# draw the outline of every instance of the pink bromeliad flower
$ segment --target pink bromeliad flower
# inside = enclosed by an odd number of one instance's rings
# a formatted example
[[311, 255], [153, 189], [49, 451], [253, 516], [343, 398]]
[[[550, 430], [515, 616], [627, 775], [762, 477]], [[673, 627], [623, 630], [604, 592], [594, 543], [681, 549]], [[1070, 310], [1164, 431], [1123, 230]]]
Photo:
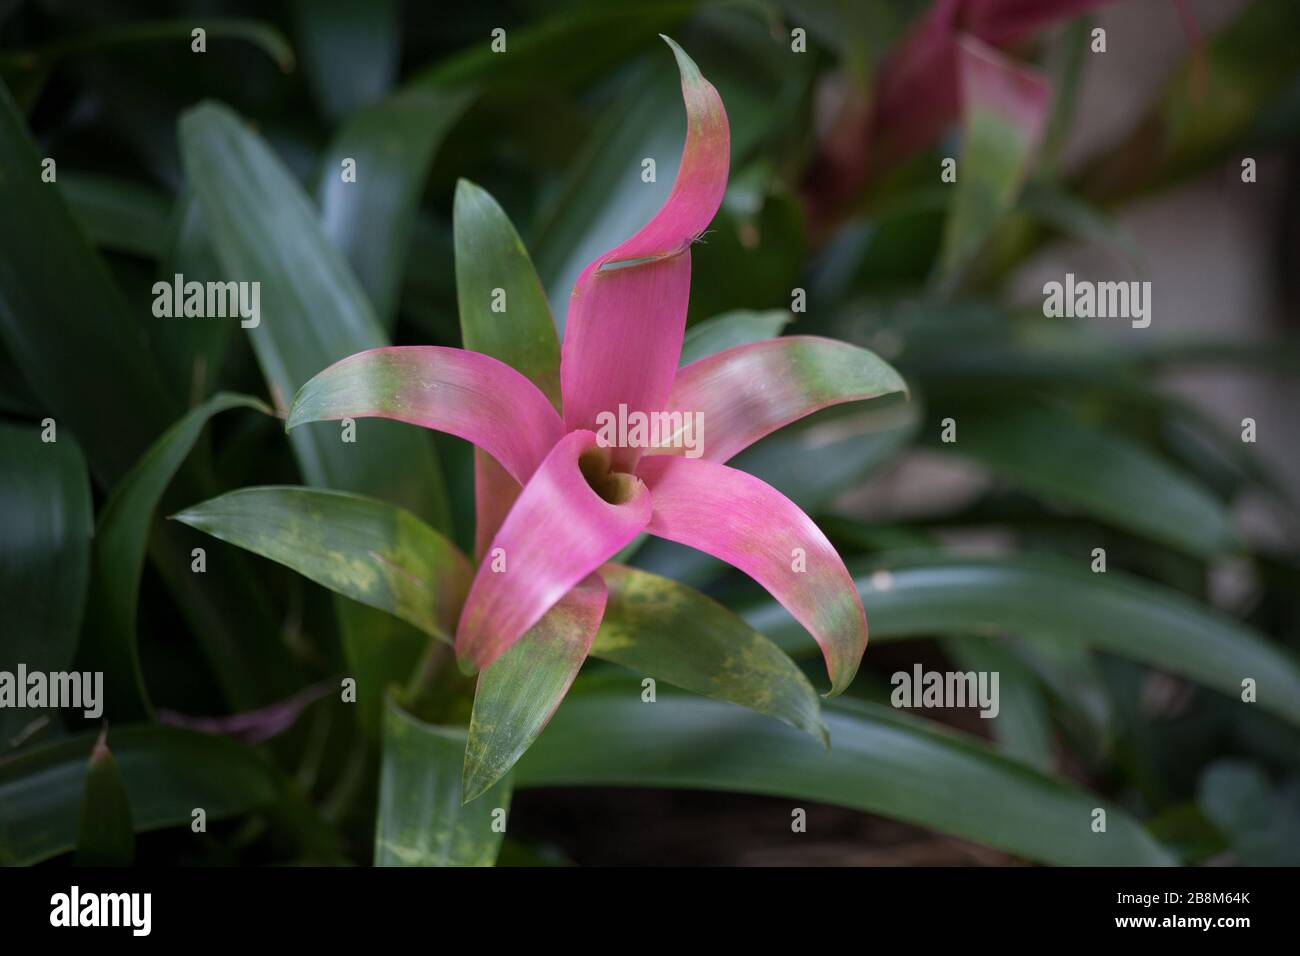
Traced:
[[[556, 618], [578, 638], [584, 658], [604, 612], [607, 590], [599, 572], [603, 565], [643, 532], [699, 549], [740, 569], [761, 584], [809, 630], [822, 648], [834, 695], [843, 691], [854, 677], [867, 642], [867, 618], [851, 576], [828, 540], [801, 509], [769, 485], [724, 463], [739, 451], [786, 424], [827, 406], [903, 390], [895, 373], [869, 353], [844, 343], [813, 337], [786, 337], [739, 346], [679, 368], [690, 286], [691, 247], [719, 209], [727, 183], [730, 143], [727, 115], [717, 92], [673, 41], [689, 121], [684, 151], [672, 192], [660, 211], [635, 235], [589, 264], [577, 280], [569, 305], [560, 365], [561, 411], [523, 373], [484, 353], [445, 347], [389, 347], [355, 354], [320, 372], [299, 391], [286, 424], [367, 417], [392, 418], [460, 436], [495, 460], [480, 463], [476, 481], [479, 563], [454, 635], [457, 657], [468, 672], [486, 668], [539, 623]], [[618, 414], [622, 405], [631, 413], [679, 412], [704, 424], [702, 455], [689, 458], [663, 439], [657, 448], [603, 444], [596, 434], [602, 414]]]

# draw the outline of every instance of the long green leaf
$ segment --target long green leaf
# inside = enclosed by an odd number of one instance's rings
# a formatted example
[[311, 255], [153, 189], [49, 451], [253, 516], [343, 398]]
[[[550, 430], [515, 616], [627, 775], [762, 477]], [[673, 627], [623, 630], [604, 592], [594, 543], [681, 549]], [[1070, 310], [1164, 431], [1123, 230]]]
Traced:
[[[131, 810], [134, 830], [142, 832], [192, 824], [194, 809], [202, 809], [209, 823], [270, 805], [277, 797], [277, 780], [270, 766], [257, 752], [227, 738], [157, 725], [143, 725], [115, 728], [113, 752]], [[0, 862], [12, 865], [33, 864], [74, 849], [90, 756], [98, 735], [85, 734], [26, 749], [0, 761]]]
[[[1244, 678], [1256, 680], [1259, 707], [1300, 725], [1300, 669], [1292, 657], [1238, 622], [1172, 591], [1113, 571], [1094, 573], [1046, 556], [1028, 556], [1010, 559], [968, 559], [933, 557], [876, 569], [854, 578], [866, 609], [872, 641], [939, 635], [977, 635], [1010, 633], [1029, 641], [1077, 643], [1179, 674], [1240, 699]], [[744, 619], [792, 653], [816, 650], [811, 638], [774, 602], [749, 609]]]
[[1025, 188], [1019, 200], [1018, 211], [1068, 237], [1096, 245], [1114, 252], [1135, 274], [1145, 272], [1145, 260], [1136, 240], [1124, 226], [1104, 212], [1065, 190], [1042, 183], [1029, 183]]
[[[229, 279], [261, 282], [261, 323], [248, 331], [278, 408], [285, 406], [308, 378], [347, 355], [388, 344], [369, 302], [351, 270], [326, 236], [306, 195], [264, 142], [225, 107], [210, 103], [191, 109], [181, 120], [181, 148], [186, 170], [202, 204], [216, 253]], [[357, 424], [356, 443], [343, 443], [339, 427], [328, 424], [297, 429], [290, 435], [305, 475], [312, 484], [366, 494], [384, 494], [442, 527], [447, 522], [445, 493], [428, 435], [398, 422], [368, 421]]]
[[1051, 724], [1046, 701], [1034, 673], [1006, 646], [994, 640], [950, 638], [944, 642], [944, 649], [959, 670], [999, 674], [997, 715], [988, 719], [992, 736], [1001, 751], [1042, 770], [1049, 771], [1053, 764]]
[[[211, 417], [224, 410], [243, 407], [270, 414], [270, 409], [255, 398], [224, 393], [215, 396], [182, 417], [149, 450], [126, 477], [118, 484], [97, 519], [87, 631], [79, 658], [80, 669], [103, 672], [107, 715], [115, 721], [149, 719], [152, 710], [140, 665], [136, 631], [139, 590], [149, 532], [159, 500]], [[242, 667], [227, 673], [223, 683], [235, 683], [246, 671]], [[223, 667], [234, 655], [224, 653], [213, 660], [218, 668]]]
[[84, 237], [58, 186], [41, 180], [42, 159], [6, 89], [0, 85], [0, 210], [0, 337], [44, 408], [57, 420], [60, 429], [75, 433], [97, 478], [109, 483], [124, 474], [149, 444], [182, 410], [169, 392], [145, 342], [144, 333], [101, 260]]
[[[710, 700], [660, 693], [656, 704], [643, 703], [636, 681], [579, 681], [541, 738], [515, 769], [516, 786], [624, 786], [705, 789], [765, 794], [795, 801], [816, 801], [889, 816], [999, 848], [1031, 860], [1067, 865], [1163, 865], [1174, 861], [1122, 808], [991, 750], [971, 738], [881, 706], [838, 700], [823, 710], [833, 745], [827, 752], [796, 731]], [[1106, 832], [1093, 832], [1094, 810], [1106, 810]]]
[[[343, 252], [370, 298], [381, 324], [391, 332], [396, 320], [397, 301], [407, 260], [407, 252], [430, 161], [440, 142], [468, 104], [466, 93], [444, 93], [417, 88], [402, 91], [351, 115], [325, 152], [316, 193], [321, 209], [322, 228], [329, 239]], [[345, 181], [343, 164], [349, 160], [355, 162], [355, 181]]]
[[[99, 483], [109, 486], [125, 474], [158, 436], [184, 411], [152, 353], [145, 326], [137, 322], [99, 257], [83, 237], [58, 187], [40, 181], [40, 157], [5, 91], [0, 91], [0, 197], [0, 324], [0, 337], [41, 405], [56, 420], [61, 435], [75, 434]], [[274, 630], [263, 602], [250, 595], [247, 581], [225, 568], [210, 569], [200, 588], [189, 570], [189, 548], [164, 528], [154, 549], [156, 564], [207, 650], [240, 645], [254, 658]], [[267, 701], [239, 698], [274, 676], [257, 667], [226, 688], [234, 706], [256, 706]], [[199, 497], [208, 476], [183, 472], [180, 486]], [[138, 314], [149, 315], [143, 302]]]
[[[155, 328], [152, 338], [157, 348], [163, 369], [176, 395], [186, 398], [189, 403], [196, 403], [211, 392], [221, 370], [222, 359], [237, 326], [233, 321], [183, 319], [178, 321], [164, 320]], [[169, 225], [160, 279], [171, 284], [178, 273], [187, 281], [208, 282], [221, 280], [222, 272], [210, 241], [201, 205], [192, 190], [185, 190], [176, 200]]]
[[[21, 662], [33, 671], [64, 671], [72, 662], [83, 615], [89, 570], [92, 519], [90, 491], [85, 462], [75, 440], [68, 434], [56, 435], [57, 441], [44, 443], [38, 430], [0, 424], [0, 547], [0, 606], [3, 610], [4, 639], [0, 644], [0, 669], [12, 673]], [[7, 707], [0, 710], [0, 754], [7, 750], [42, 713]]]
[[186, 509], [171, 517], [225, 541], [282, 564], [337, 593], [400, 618], [429, 635], [449, 642], [473, 571], [466, 560], [449, 541], [410, 513], [382, 501], [352, 494], [301, 487], [251, 487], [234, 491]]
[[741, 705], [771, 716], [826, 742], [826, 729], [821, 720], [818, 695], [805, 675], [785, 653], [720, 604], [676, 581], [624, 566], [608, 564], [601, 571], [610, 592], [604, 616], [590, 655], [624, 666], [644, 677], [651, 677], [704, 696]]
[[348, 0], [294, 0], [291, 6], [306, 76], [324, 115], [335, 120], [382, 97], [390, 87], [396, 73], [400, 51], [399, 9], [396, 0], [370, 0], [361, 4]]
[[166, 249], [169, 227], [169, 206], [167, 198], [158, 191], [132, 181], [101, 175], [61, 171], [58, 183], [75, 217], [90, 240], [100, 246], [150, 259], [158, 259]]
[[939, 447], [976, 460], [1001, 473], [1020, 486], [1052, 500], [1061, 501], [1105, 521], [1205, 557], [1231, 549], [1234, 539], [1225, 508], [1193, 481], [1126, 438], [1083, 423], [1071, 414], [1044, 405], [976, 405], [955, 413], [956, 442]]
[[[457, 185], [454, 212], [455, 259], [458, 303], [464, 348], [494, 356], [526, 376], [558, 407], [560, 396], [559, 374], [560, 348], [547, 299], [527, 251], [506, 214], [488, 192], [463, 178]], [[504, 290], [506, 312], [493, 312], [494, 290]]]
[[756, 311], [752, 310], [735, 310], [700, 322], [690, 327], [686, 332], [683, 343], [680, 365], [685, 365], [729, 348], [778, 336], [793, 317], [790, 312], [779, 310]]
[[[362, 288], [342, 256], [326, 236], [306, 195], [261, 139], [226, 108], [207, 103], [190, 111], [181, 120], [181, 149], [187, 172], [201, 201], [215, 250], [228, 278], [261, 282], [264, 321], [249, 333], [277, 406], [284, 407], [301, 385], [323, 368], [353, 353], [388, 344]], [[326, 423], [295, 429], [291, 437], [301, 471], [311, 484], [387, 498], [442, 528], [450, 527], [446, 490], [429, 435], [402, 423], [369, 419], [356, 425], [355, 443], [344, 443], [339, 428]], [[356, 607], [340, 613], [350, 662], [359, 679], [404, 680], [406, 654], [387, 654], [383, 648], [416, 646], [419, 636]], [[377, 730], [378, 698], [360, 711], [371, 730]]]
[[375, 848], [376, 866], [493, 866], [501, 845], [511, 794], [510, 776], [503, 778], [478, 800], [462, 805], [461, 779], [466, 740], [464, 729], [429, 725], [409, 716], [389, 699], [385, 712], [379, 812]]
[[606, 587], [600, 578], [583, 581], [560, 600], [518, 642], [479, 675], [465, 750], [462, 792], [465, 803], [476, 799], [504, 776], [539, 735], [562, 700], [586, 658], [605, 609]]
[[[467, 180], [458, 181], [454, 207], [454, 242], [457, 300], [463, 347], [492, 356], [529, 378], [561, 410], [560, 345], [546, 296], [531, 260], [510, 219], [489, 193]], [[477, 447], [474, 452], [476, 528], [476, 553], [487, 548], [519, 491], [519, 486], [496, 460]], [[505, 312], [493, 311], [500, 295], [504, 295]]]
[[[256, 487], [241, 489], [190, 507], [173, 517], [186, 524], [282, 564], [364, 607], [341, 601], [338, 610], [343, 620], [345, 649], [358, 685], [358, 703], [365, 726], [378, 728], [383, 690], [391, 681], [405, 682], [426, 652], [429, 638], [449, 642], [473, 573], [469, 563], [449, 541], [407, 511], [379, 500], [350, 494], [299, 487]], [[371, 614], [371, 607], [412, 625], [400, 627], [385, 614]]]

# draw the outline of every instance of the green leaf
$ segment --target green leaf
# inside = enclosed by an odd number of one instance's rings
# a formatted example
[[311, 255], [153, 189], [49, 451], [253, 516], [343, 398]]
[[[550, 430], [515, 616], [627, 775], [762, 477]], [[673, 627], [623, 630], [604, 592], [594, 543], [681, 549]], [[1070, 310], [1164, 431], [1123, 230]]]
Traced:
[[730, 348], [778, 336], [793, 317], [789, 312], [780, 310], [755, 311], [751, 310], [737, 310], [719, 315], [695, 324], [687, 330], [684, 338], [680, 362], [682, 366]]
[[[90, 490], [84, 459], [73, 437], [56, 433], [57, 441], [44, 443], [38, 430], [0, 424], [0, 528], [0, 604], [4, 618], [4, 640], [0, 644], [0, 670], [13, 673], [20, 662], [33, 671], [65, 671], [73, 661], [83, 614], [89, 570], [92, 518]], [[7, 707], [0, 710], [0, 754], [19, 741], [43, 713]]]
[[[196, 404], [211, 392], [221, 370], [222, 360], [237, 325], [234, 321], [184, 320], [163, 320], [152, 333], [164, 370], [175, 394], [186, 398], [190, 404]], [[193, 190], [185, 190], [175, 201], [168, 230], [161, 280], [171, 284], [178, 273], [187, 281], [208, 282], [222, 280], [222, 272], [210, 241], [201, 205]]]
[[80, 866], [129, 866], [134, 858], [134, 834], [129, 800], [120, 771], [106, 742], [107, 726], [95, 744], [88, 761], [76, 843], [75, 863]]
[[[251, 397], [222, 393], [188, 412], [160, 438], [116, 487], [98, 516], [93, 552], [93, 569], [86, 634], [79, 658], [79, 669], [104, 672], [106, 714], [115, 721], [149, 719], [152, 711], [140, 666], [137, 638], [137, 607], [145, 554], [154, 513], [163, 494], [211, 417], [222, 411], [235, 408], [249, 408], [272, 414], [262, 402]], [[239, 669], [226, 674], [223, 683], [237, 683], [244, 671]], [[213, 663], [220, 669], [230, 656], [218, 654]]]
[[109, 483], [125, 473], [146, 447], [180, 412], [148, 350], [143, 332], [103, 263], [84, 237], [58, 186], [41, 182], [41, 156], [5, 88], [0, 87], [0, 210], [0, 338], [43, 407], [57, 422], [61, 433], [75, 433], [97, 478]]
[[[560, 347], [547, 299], [527, 251], [506, 214], [489, 193], [464, 178], [457, 183], [454, 211], [455, 262], [458, 306], [464, 347], [499, 359], [529, 378], [558, 408], [560, 403]], [[494, 289], [504, 289], [509, 312], [502, 314], [491, 311]]]
[[821, 720], [819, 698], [808, 679], [785, 653], [717, 602], [678, 582], [624, 566], [608, 564], [600, 570], [610, 592], [605, 612], [590, 655], [621, 665], [637, 673], [713, 699], [731, 702], [769, 715], [826, 742], [826, 729]]
[[[461, 93], [445, 93], [416, 88], [403, 91], [352, 114], [325, 152], [316, 191], [324, 234], [345, 255], [374, 306], [381, 324], [390, 332], [395, 325], [397, 306], [412, 232], [430, 162], [441, 141], [468, 105], [469, 97]], [[356, 181], [343, 181], [343, 161], [355, 160]]]
[[[0, 92], [0, 193], [0, 280], [0, 337], [43, 408], [56, 421], [61, 435], [75, 434], [99, 483], [110, 486], [125, 474], [150, 445], [183, 411], [151, 352], [145, 327], [138, 323], [96, 253], [83, 238], [58, 188], [40, 181], [40, 157], [6, 95]], [[154, 548], [157, 566], [210, 655], [238, 647], [256, 657], [273, 630], [264, 603], [250, 593], [247, 579], [239, 580], [232, 569], [211, 569], [200, 586], [189, 570], [189, 548], [164, 528]], [[275, 682], [277, 675], [255, 670], [225, 688], [235, 706], [262, 704], [253, 691], [261, 684]], [[194, 472], [182, 475], [181, 485], [198, 497], [208, 476]], [[289, 690], [276, 687], [278, 697]]]
[[360, 4], [347, 0], [293, 0], [292, 10], [307, 80], [324, 115], [336, 120], [382, 97], [390, 88], [396, 73], [400, 51], [399, 12], [396, 0], [373, 0]]
[[[224, 737], [156, 725], [140, 725], [115, 728], [113, 752], [137, 833], [192, 824], [192, 810], [202, 807], [209, 823], [270, 805], [277, 796], [277, 781], [271, 766], [255, 751]], [[75, 848], [90, 756], [98, 735], [84, 734], [29, 748], [0, 761], [0, 863], [28, 866]]]
[[1053, 768], [1052, 729], [1046, 701], [1038, 681], [1032, 670], [1001, 642], [991, 640], [950, 638], [944, 642], [944, 649], [959, 670], [998, 674], [998, 714], [988, 719], [993, 738], [1002, 752], [1044, 771], [1049, 771]]
[[562, 598], [528, 632], [479, 676], [465, 751], [462, 791], [464, 803], [474, 800], [503, 777], [539, 735], [568, 690], [586, 658], [605, 608], [606, 589], [602, 580], [581, 583]]
[[[226, 108], [210, 102], [188, 111], [181, 120], [181, 149], [187, 172], [199, 197], [218, 258], [229, 279], [260, 282], [262, 323], [248, 331], [277, 407], [285, 407], [303, 383], [325, 367], [353, 353], [388, 344], [363, 291], [349, 267], [325, 235], [313, 209], [297, 183], [261, 139]], [[446, 497], [428, 435], [401, 423], [370, 421], [358, 423], [355, 444], [341, 442], [338, 427], [328, 424], [296, 429], [290, 436], [303, 472], [312, 484], [365, 494], [384, 494], [442, 528], [447, 523]]]
[[234, 491], [186, 509], [171, 517], [235, 545], [285, 565], [330, 590], [400, 618], [433, 637], [448, 641], [473, 573], [467, 561], [448, 540], [407, 511], [379, 500], [352, 494], [301, 487], [251, 487]]
[[58, 183], [74, 216], [89, 239], [99, 246], [149, 259], [159, 259], [166, 249], [169, 231], [169, 202], [164, 195], [151, 188], [132, 181], [102, 175], [60, 171]]
[[1092, 516], [1200, 556], [1211, 556], [1233, 548], [1234, 538], [1225, 508], [1193, 481], [1126, 438], [1084, 423], [1069, 412], [1046, 406], [1002, 404], [966, 408], [957, 417], [957, 441], [938, 447], [976, 460], [1002, 474], [1017, 485], [1050, 500], [1064, 502]]
[[1016, 640], [1019, 656], [1051, 694], [1054, 703], [1053, 712], [1068, 737], [1074, 753], [1094, 761], [1109, 753], [1115, 738], [1114, 715], [1110, 694], [1096, 657], [1091, 650], [1079, 641], [1062, 640], [1052, 642]]
[[1018, 211], [1070, 238], [1097, 245], [1113, 252], [1137, 275], [1145, 270], [1145, 261], [1141, 250], [1132, 234], [1121, 224], [1106, 213], [1066, 190], [1043, 183], [1029, 183], [1025, 188], [1019, 200]]
[[[964, 735], [885, 707], [839, 699], [822, 710], [833, 742], [830, 751], [814, 745], [796, 731], [714, 701], [661, 692], [655, 705], [643, 703], [635, 680], [578, 681], [545, 733], [515, 769], [516, 786], [626, 786], [723, 790], [826, 803], [888, 816], [989, 845], [1031, 860], [1064, 865], [1163, 865], [1174, 861], [1121, 807], [997, 753]], [[1093, 809], [1107, 810], [1107, 832], [1092, 832]]]
[[1282, 866], [1300, 866], [1300, 778], [1294, 777], [1275, 788], [1262, 769], [1245, 760], [1227, 757], [1216, 761], [1201, 774], [1197, 789], [1197, 801], [1203, 812], [1227, 838], [1235, 854], [1247, 865]]
[[[1013, 634], [1028, 641], [1078, 643], [1192, 679], [1238, 699], [1246, 676], [1256, 680], [1259, 707], [1300, 726], [1300, 668], [1291, 656], [1241, 624], [1178, 593], [1114, 571], [1092, 574], [1082, 558], [1079, 568], [1045, 555], [1005, 559], [964, 559], [936, 556], [892, 563], [854, 578], [866, 609], [872, 642], [920, 636]], [[791, 653], [815, 652], [816, 644], [780, 606], [770, 601], [745, 612], [746, 621]]]
[[[452, 543], [409, 512], [382, 501], [346, 493], [298, 487], [255, 487], [241, 489], [193, 506], [173, 516], [181, 522], [284, 565], [336, 593], [399, 618], [431, 637], [449, 643], [473, 570]], [[409, 641], [399, 633], [378, 631], [356, 637], [367, 645], [352, 649], [363, 709], [376, 711], [385, 683], [406, 677], [421, 655], [427, 641]]]
[[[187, 173], [200, 199], [216, 253], [229, 279], [259, 281], [265, 322], [248, 331], [277, 407], [283, 408], [306, 380], [332, 363], [354, 353], [389, 344], [361, 286], [340, 253], [327, 238], [306, 195], [268, 147], [229, 110], [211, 102], [190, 110], [181, 120], [181, 150]], [[369, 419], [356, 425], [355, 443], [342, 442], [336, 425], [322, 423], [295, 429], [290, 437], [303, 475], [310, 484], [390, 499], [444, 530], [451, 525], [446, 490], [429, 435], [404, 423]], [[356, 607], [340, 613], [351, 667], [360, 679], [403, 680], [409, 649], [419, 644], [418, 636]], [[377, 730], [378, 698], [374, 694], [360, 713], [370, 729]], [[402, 653], [386, 652], [400, 645]]]
[[511, 794], [510, 776], [503, 778], [477, 801], [463, 805], [461, 797], [461, 779], [466, 740], [464, 729], [426, 724], [408, 715], [390, 700], [386, 703], [378, 819], [374, 864], [384, 866], [493, 866], [501, 845]]

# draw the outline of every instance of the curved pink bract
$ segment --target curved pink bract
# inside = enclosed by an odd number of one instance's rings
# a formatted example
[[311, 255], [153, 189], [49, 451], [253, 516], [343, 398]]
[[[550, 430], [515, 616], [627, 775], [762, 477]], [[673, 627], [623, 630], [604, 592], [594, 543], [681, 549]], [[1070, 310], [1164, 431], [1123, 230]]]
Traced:
[[653, 497], [653, 515], [646, 530], [651, 534], [701, 550], [741, 570], [767, 589], [814, 637], [822, 649], [832, 682], [831, 694], [841, 693], [854, 678], [867, 642], [867, 622], [858, 592], [840, 557], [821, 531], [793, 502], [759, 479], [716, 462], [670, 457], [644, 458], [637, 470]]
[[[889, 366], [869, 351], [840, 341], [811, 336], [790, 336], [733, 347], [687, 365], [678, 372], [667, 404], [668, 410], [699, 415], [705, 427], [702, 458], [723, 463], [756, 441], [790, 423], [831, 405], [868, 399], [906, 389], [901, 377]], [[673, 454], [671, 447], [653, 453]]]
[[[682, 51], [669, 40], [679, 61], [688, 119], [685, 147], [671, 194], [657, 214], [635, 235], [590, 263], [577, 280], [570, 301], [562, 350], [561, 373], [565, 424], [568, 429], [596, 427], [596, 415], [625, 405], [634, 410], [654, 411], [664, 408], [681, 351], [690, 287], [690, 244], [706, 229], [720, 205], [726, 188], [730, 143], [726, 113], [716, 90]], [[629, 467], [641, 453], [628, 448], [615, 457], [622, 466]]]
[[563, 433], [562, 423], [551, 404], [532, 382], [504, 362], [483, 354], [460, 349], [430, 346], [378, 348], [349, 356], [314, 376], [296, 395], [285, 428], [312, 421], [370, 417], [395, 419], [456, 435], [487, 451], [520, 483], [525, 482]]

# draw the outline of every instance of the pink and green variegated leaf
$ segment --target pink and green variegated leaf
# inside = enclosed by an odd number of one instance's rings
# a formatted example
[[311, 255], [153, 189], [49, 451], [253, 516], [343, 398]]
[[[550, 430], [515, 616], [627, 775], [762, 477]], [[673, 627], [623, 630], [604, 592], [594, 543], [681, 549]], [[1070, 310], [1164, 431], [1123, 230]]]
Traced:
[[562, 424], [554, 408], [533, 383], [505, 363], [486, 355], [461, 349], [429, 346], [377, 348], [352, 355], [319, 372], [299, 390], [287, 417], [286, 430], [307, 422], [369, 417], [394, 419], [449, 433], [466, 440], [492, 455], [516, 481], [524, 484], [562, 434]]
[[[454, 207], [455, 262], [460, 325], [464, 347], [504, 362], [529, 379], [558, 410], [560, 406], [560, 356], [559, 343], [549, 305], [529, 255], [506, 214], [487, 191], [463, 179], [457, 183]], [[484, 451], [475, 449], [476, 560], [481, 557], [519, 493], [521, 486]], [[506, 311], [492, 309], [499, 290], [505, 295]]]
[[[622, 403], [632, 410], [656, 411], [662, 408], [670, 390], [681, 350], [690, 286], [690, 246], [707, 227], [719, 207], [726, 187], [730, 149], [729, 125], [720, 96], [682, 49], [665, 37], [677, 57], [687, 115], [687, 133], [681, 161], [671, 194], [659, 212], [635, 235], [590, 263], [577, 280], [571, 297], [562, 352], [561, 375], [566, 426], [572, 429], [595, 428], [600, 412], [615, 412]], [[615, 458], [625, 468], [636, 462], [636, 449], [624, 449]]]
[[526, 485], [502, 524], [476, 574], [459, 623], [455, 646], [462, 667], [471, 672], [487, 668], [568, 592], [633, 539], [650, 521], [651, 501], [643, 482], [631, 475], [609, 471], [612, 450], [598, 446], [595, 433], [583, 430], [568, 433], [554, 448]]
[[963, 38], [958, 45], [963, 117], [962, 145], [956, 195], [947, 222], [939, 269], [950, 276], [973, 258], [1018, 195], [1043, 136], [1050, 105], [1050, 86], [1043, 76], [1016, 64], [976, 39]]
[[682, 583], [623, 565], [608, 563], [599, 570], [609, 590], [608, 604], [589, 654], [700, 695], [739, 704], [782, 721], [828, 743], [816, 692], [802, 670], [777, 646], [722, 605]]
[[[688, 365], [678, 373], [667, 406], [671, 412], [681, 412], [683, 425], [694, 420], [690, 416], [697, 413], [703, 426], [701, 457], [722, 463], [773, 431], [821, 409], [838, 404], [907, 391], [901, 376], [887, 363], [866, 349], [813, 335], [771, 339], [731, 348]], [[665, 441], [653, 454], [679, 454], [686, 450], [679, 441]]]
[[763, 586], [809, 631], [821, 647], [831, 681], [830, 697], [841, 693], [854, 678], [867, 642], [867, 621], [853, 580], [833, 546], [805, 513], [777, 490], [751, 475], [709, 460], [659, 456], [643, 459], [637, 471], [651, 493], [655, 511], [646, 529], [649, 533], [703, 551], [739, 569]]
[[474, 800], [505, 776], [542, 731], [570, 687], [588, 653], [606, 608], [607, 590], [601, 576], [592, 573], [545, 614], [526, 634], [479, 675], [468, 735], [462, 781], [463, 802]]

